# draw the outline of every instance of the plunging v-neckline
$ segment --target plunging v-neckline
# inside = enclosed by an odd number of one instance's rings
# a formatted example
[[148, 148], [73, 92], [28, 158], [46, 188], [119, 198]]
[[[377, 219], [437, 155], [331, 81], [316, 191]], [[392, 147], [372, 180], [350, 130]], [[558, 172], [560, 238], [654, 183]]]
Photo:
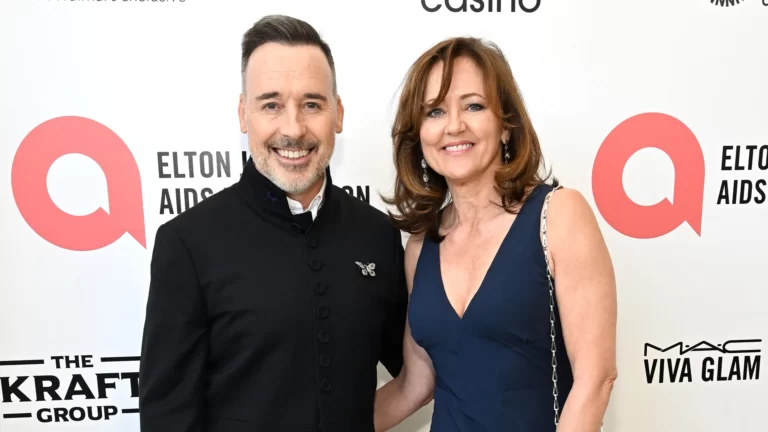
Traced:
[[447, 292], [443, 277], [443, 269], [440, 250], [440, 243], [436, 244], [437, 252], [437, 258], [438, 272], [440, 284], [440, 290], [449, 308], [458, 320], [463, 322], [471, 308], [484, 286], [489, 275], [496, 264], [499, 255], [513, 233], [517, 225], [518, 220], [523, 213], [530, 199], [537, 187], [534, 187], [529, 193], [504, 236], [495, 253], [490, 264], [487, 269], [478, 287], [469, 300], [461, 316], [452, 303]]

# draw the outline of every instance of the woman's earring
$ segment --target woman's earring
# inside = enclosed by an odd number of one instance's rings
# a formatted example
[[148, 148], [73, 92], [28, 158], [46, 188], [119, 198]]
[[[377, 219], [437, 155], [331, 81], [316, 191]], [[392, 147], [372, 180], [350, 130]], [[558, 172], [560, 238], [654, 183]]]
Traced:
[[508, 164], [510, 159], [510, 156], [508, 148], [508, 142], [505, 142], [504, 145], [504, 154], [503, 156], [504, 164]]
[[423, 169], [423, 174], [422, 178], [425, 184], [426, 189], [429, 190], [429, 186], [428, 184], [429, 178], [427, 172], [427, 164], [424, 158], [422, 158], [421, 165]]

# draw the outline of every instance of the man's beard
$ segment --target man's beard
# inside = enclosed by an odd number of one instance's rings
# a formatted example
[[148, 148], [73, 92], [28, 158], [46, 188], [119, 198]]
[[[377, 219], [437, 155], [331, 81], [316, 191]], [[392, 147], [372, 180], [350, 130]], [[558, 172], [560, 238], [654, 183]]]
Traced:
[[[320, 142], [316, 140], [295, 140], [288, 137], [282, 137], [278, 139], [272, 139], [264, 143], [262, 152], [252, 152], [254, 163], [259, 171], [282, 190], [289, 194], [298, 194], [304, 192], [322, 178], [329, 163], [332, 151], [323, 158], [320, 152]], [[310, 156], [308, 162], [298, 165], [285, 165], [279, 162], [272, 148], [279, 148], [289, 150], [305, 150], [312, 149], [315, 154]]]

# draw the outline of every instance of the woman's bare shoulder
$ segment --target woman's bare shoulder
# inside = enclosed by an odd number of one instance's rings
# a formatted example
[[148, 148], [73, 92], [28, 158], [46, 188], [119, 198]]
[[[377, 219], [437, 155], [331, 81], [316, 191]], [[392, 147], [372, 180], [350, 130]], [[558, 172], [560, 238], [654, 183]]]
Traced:
[[418, 259], [420, 255], [424, 239], [424, 234], [413, 234], [408, 237], [405, 248], [405, 255], [404, 260], [408, 289], [410, 293]]

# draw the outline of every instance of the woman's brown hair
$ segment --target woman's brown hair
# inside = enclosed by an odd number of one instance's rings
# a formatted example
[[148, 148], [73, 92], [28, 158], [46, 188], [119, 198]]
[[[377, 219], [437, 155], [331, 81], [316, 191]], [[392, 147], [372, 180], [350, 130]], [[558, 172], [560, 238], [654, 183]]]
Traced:
[[[459, 37], [442, 41], [421, 55], [411, 67], [406, 75], [392, 131], [396, 172], [394, 198], [382, 198], [386, 204], [395, 205], [400, 214], [389, 213], [390, 220], [400, 229], [411, 234], [423, 234], [438, 242], [443, 238], [439, 233], [442, 216], [441, 208], [447, 197], [448, 188], [444, 178], [428, 168], [428, 188], [422, 179], [423, 171], [421, 164], [423, 156], [420, 139], [420, 128], [425, 115], [425, 109], [432, 109], [443, 102], [451, 83], [454, 59], [462, 56], [471, 59], [483, 73], [486, 95], [491, 109], [501, 120], [503, 128], [511, 133], [508, 143], [510, 158], [495, 174], [495, 188], [501, 197], [501, 204], [509, 213], [515, 213], [531, 187], [544, 182], [549, 175], [541, 176], [539, 170], [543, 163], [542, 153], [537, 135], [525, 107], [524, 102], [505, 56], [495, 44], [475, 38]], [[439, 62], [444, 65], [440, 90], [434, 101], [428, 105], [423, 102], [428, 74]], [[499, 144], [499, 157], [503, 157], [504, 142]], [[553, 185], [558, 186], [558, 180], [553, 178]]]

